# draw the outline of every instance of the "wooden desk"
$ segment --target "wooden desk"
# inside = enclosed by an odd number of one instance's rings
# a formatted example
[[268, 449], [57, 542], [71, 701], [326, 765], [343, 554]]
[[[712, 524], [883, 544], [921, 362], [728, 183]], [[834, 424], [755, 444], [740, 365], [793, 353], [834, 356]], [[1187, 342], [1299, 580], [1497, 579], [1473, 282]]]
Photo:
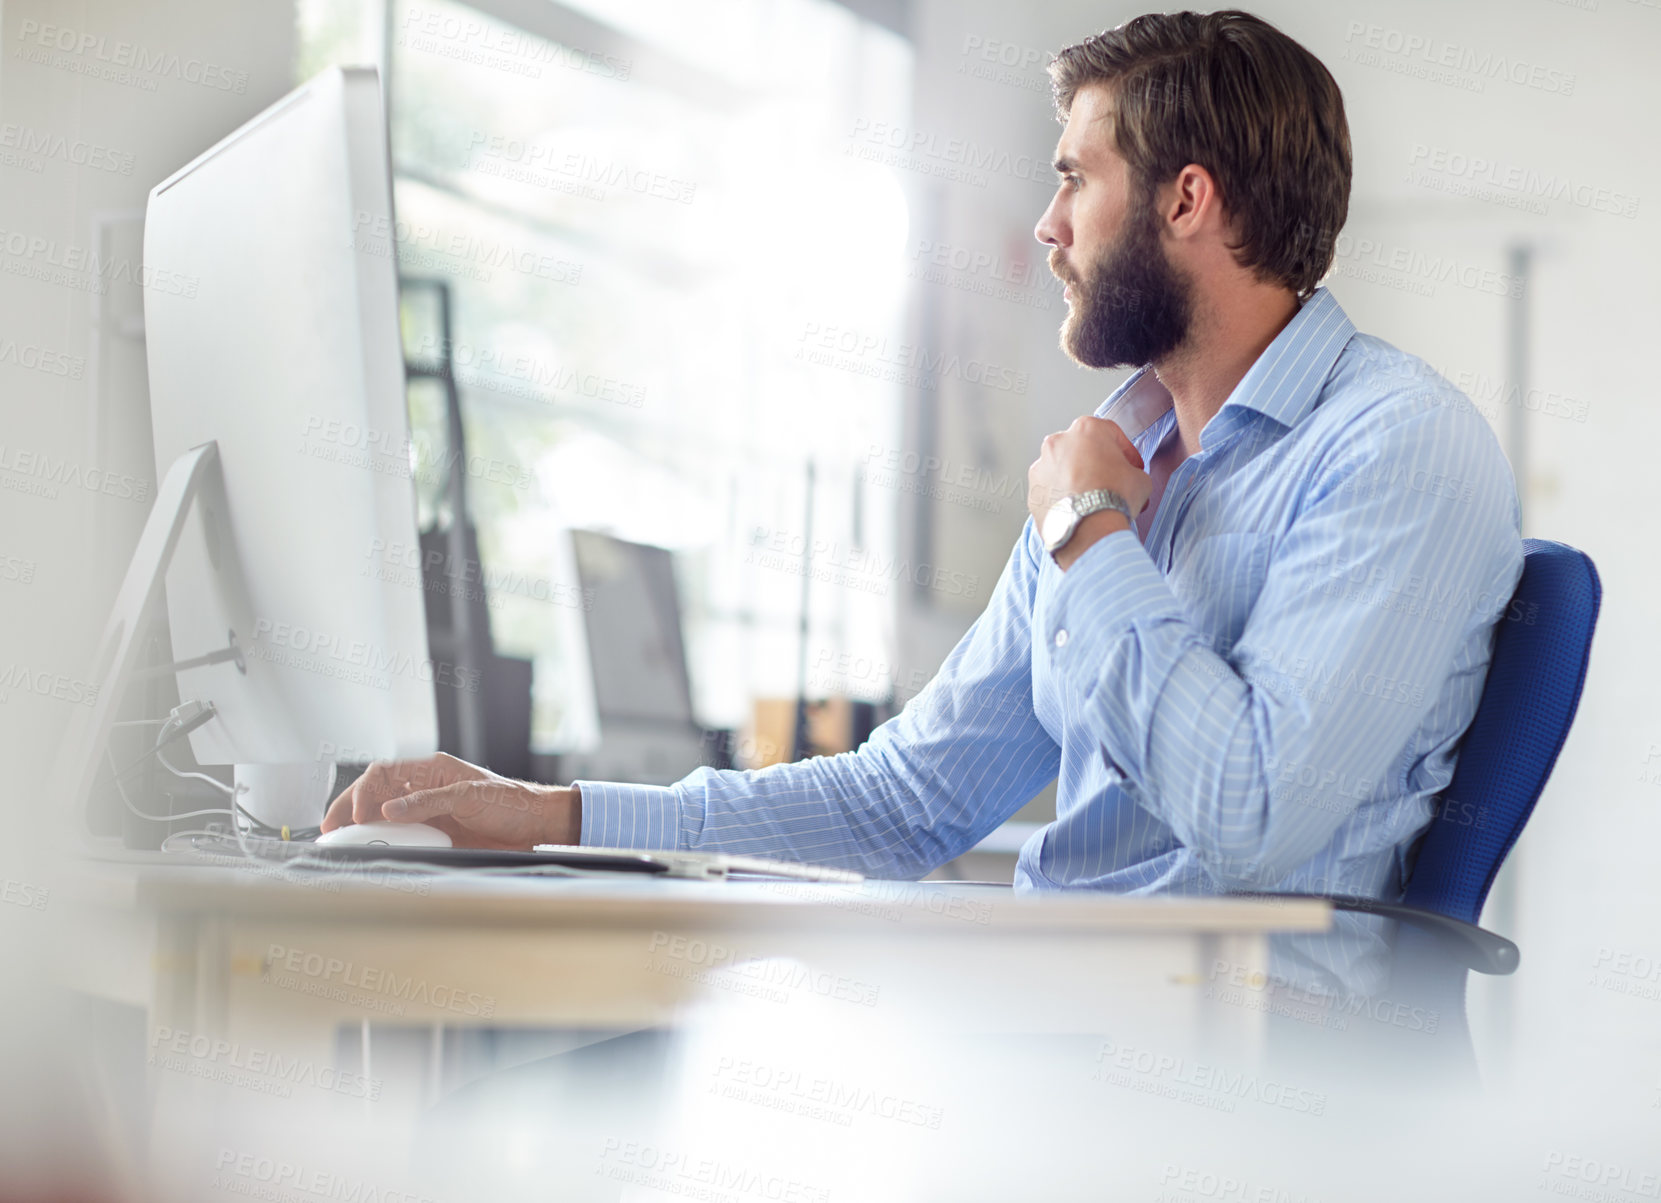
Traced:
[[[143, 1175], [153, 1197], [184, 1201], [336, 1197], [309, 1183], [450, 1203], [667, 1198], [663, 1166], [675, 1158], [674, 1188], [701, 1188], [701, 1166], [797, 1183], [790, 1194], [727, 1192], [739, 1200], [912, 1198], [985, 1196], [986, 1150], [1002, 1143], [1059, 1141], [1081, 1165], [1106, 1156], [1121, 1175], [1188, 1155], [1263, 1122], [1313, 1123], [1324, 1085], [1261, 1070], [1268, 1016], [1214, 988], [1218, 965], [1267, 971], [1270, 935], [1328, 931], [1332, 917], [1325, 902], [1067, 895], [1034, 898], [967, 884], [726, 884], [623, 877], [575, 880], [474, 876], [289, 878], [269, 871], [135, 862], [85, 863], [54, 892], [78, 934], [55, 949], [55, 977], [70, 988], [134, 1005], [147, 1015]], [[573, 1087], [459, 1103], [470, 1084], [513, 1091], [512, 1059], [471, 1072], [445, 1052], [523, 1037], [554, 1074], [577, 1063], [550, 1056], [604, 1031], [675, 1026], [672, 1072], [638, 1076], [625, 1063]], [[492, 1038], [454, 1039], [466, 1027], [498, 1029]]]
[[1185, 1046], [1222, 1044], [1248, 1058], [1263, 1039], [1263, 1012], [1207, 999], [1215, 963], [1266, 973], [1271, 933], [1327, 931], [1332, 916], [1325, 902], [1184, 898], [1136, 899], [1077, 894], [1028, 898], [987, 886], [875, 882], [854, 886], [763, 883], [724, 884], [627, 877], [569, 879], [496, 876], [284, 875], [219, 867], [91, 864], [76, 891], [89, 939], [61, 950], [61, 980], [79, 989], [146, 1007], [151, 1026], [327, 1058], [337, 1027], [362, 1024], [617, 1028], [678, 1025], [726, 1002], [836, 1011], [968, 1032], [1053, 1033], [1136, 1029], [1164, 1034]]

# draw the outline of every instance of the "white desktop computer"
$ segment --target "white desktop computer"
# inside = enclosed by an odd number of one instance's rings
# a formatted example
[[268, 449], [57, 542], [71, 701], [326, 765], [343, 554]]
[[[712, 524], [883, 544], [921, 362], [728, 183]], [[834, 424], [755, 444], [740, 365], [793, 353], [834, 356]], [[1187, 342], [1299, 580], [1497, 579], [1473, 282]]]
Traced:
[[316, 824], [338, 760], [420, 757], [437, 750], [434, 686], [477, 687], [476, 679], [430, 660], [422, 588], [375, 572], [375, 548], [417, 545], [413, 471], [400, 332], [389, 156], [378, 79], [372, 68], [327, 70], [157, 185], [149, 196], [143, 244], [148, 277], [190, 280], [193, 288], [145, 288], [145, 317], [153, 433], [160, 489], [105, 636], [97, 670], [102, 687], [79, 762], [84, 800], [90, 797], [108, 749], [109, 729], [127, 683], [141, 672], [136, 636], [164, 589], [180, 701], [213, 714], [189, 732], [192, 751], [202, 765], [236, 765], [237, 803], [270, 826]]
[[[171, 284], [144, 290], [152, 420], [160, 487], [107, 625], [94, 672], [100, 689], [87, 726], [66, 738], [59, 768], [79, 780], [77, 818], [84, 820], [110, 756], [110, 734], [128, 686], [145, 675], [172, 673], [181, 702], [160, 728], [153, 751], [186, 734], [201, 765], [235, 765], [229, 813], [245, 855], [244, 820], [288, 838], [321, 820], [337, 760], [410, 759], [437, 751], [436, 688], [478, 689], [477, 672], [429, 660], [423, 586], [375, 570], [382, 548], [417, 546], [413, 459], [405, 392], [388, 147], [377, 74], [368, 68], [326, 70], [151, 190], [143, 246], [148, 276]], [[732, 856], [545, 847], [533, 852], [454, 848], [420, 824], [386, 824], [405, 831], [319, 848], [301, 838], [301, 856], [331, 864], [369, 859], [445, 866], [646, 873], [707, 879], [742, 873], [857, 882], [858, 873]], [[692, 727], [677, 621], [671, 634], [606, 668], [626, 686], [622, 711], [634, 717], [644, 679], [661, 671], [674, 679], [673, 728]], [[172, 660], [159, 666], [139, 663], [145, 624], [165, 595]], [[629, 613], [664, 602], [662, 582], [623, 574], [611, 602]]]

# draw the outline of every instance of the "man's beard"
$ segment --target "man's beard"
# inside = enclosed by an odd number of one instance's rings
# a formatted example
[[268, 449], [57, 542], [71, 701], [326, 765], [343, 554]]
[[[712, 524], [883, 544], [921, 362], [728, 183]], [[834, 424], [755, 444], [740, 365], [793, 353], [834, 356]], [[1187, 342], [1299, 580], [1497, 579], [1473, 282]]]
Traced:
[[1151, 194], [1129, 214], [1122, 238], [1090, 265], [1082, 281], [1064, 261], [1059, 248], [1053, 248], [1048, 259], [1052, 272], [1072, 286], [1073, 305], [1061, 329], [1061, 348], [1080, 365], [1095, 368], [1138, 367], [1164, 358], [1186, 340], [1192, 318], [1191, 282], [1170, 265], [1160, 245], [1158, 219]]

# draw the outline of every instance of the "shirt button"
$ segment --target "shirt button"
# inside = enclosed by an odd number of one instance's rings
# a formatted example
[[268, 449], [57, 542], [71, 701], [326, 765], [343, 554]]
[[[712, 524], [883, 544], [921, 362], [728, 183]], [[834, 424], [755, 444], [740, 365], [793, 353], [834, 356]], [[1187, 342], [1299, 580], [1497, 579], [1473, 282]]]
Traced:
[[1068, 638], [1068, 632], [1064, 629], [1059, 629], [1054, 636], [1054, 646], [1060, 648], [1066, 645]]

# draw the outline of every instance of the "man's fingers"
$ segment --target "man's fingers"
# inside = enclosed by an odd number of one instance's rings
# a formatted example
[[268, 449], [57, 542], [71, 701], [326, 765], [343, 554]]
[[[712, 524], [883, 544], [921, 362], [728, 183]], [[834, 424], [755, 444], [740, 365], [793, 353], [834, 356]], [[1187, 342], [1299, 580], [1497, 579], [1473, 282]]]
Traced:
[[353, 815], [356, 822], [372, 821], [381, 817], [381, 807], [384, 802], [421, 790], [448, 783], [439, 772], [437, 760], [376, 762], [369, 766], [353, 787]]
[[471, 811], [477, 783], [463, 782], [419, 791], [388, 801], [381, 809], [385, 818], [402, 822], [423, 822], [436, 817], [453, 815], [458, 805], [466, 805]]
[[423, 760], [379, 761], [370, 764], [355, 782], [334, 799], [326, 813], [320, 829], [327, 831], [352, 823], [372, 822], [387, 817], [383, 811], [384, 803], [413, 794], [470, 782], [458, 780], [458, 776], [470, 767], [453, 758], [440, 754]]
[[355, 823], [373, 822], [382, 818], [382, 806], [385, 801], [411, 793], [415, 787], [407, 771], [416, 767], [414, 763], [392, 762], [377, 762], [369, 767], [353, 786], [352, 816]]
[[348, 787], [331, 802], [320, 825], [321, 831], [327, 832], [345, 824], [351, 819], [353, 811], [352, 793], [354, 787]]
[[1088, 424], [1099, 423], [1110, 435], [1127, 460], [1139, 470], [1144, 470], [1144, 462], [1140, 452], [1118, 424], [1111, 420], [1092, 417], [1084, 421]]
[[369, 822], [381, 818], [381, 804], [390, 797], [408, 792], [407, 788], [395, 788], [389, 766], [377, 764], [370, 766], [354, 785], [352, 792], [353, 802], [352, 807], [353, 821], [357, 823]]
[[1118, 445], [1125, 455], [1127, 460], [1139, 470], [1144, 470], [1145, 466], [1142, 456], [1133, 443], [1116, 424], [1111, 424]]
[[378, 813], [380, 802], [393, 795], [387, 792], [392, 787], [394, 766], [387, 762], [374, 762], [367, 767], [351, 788], [353, 822], [366, 822], [377, 815], [369, 813], [371, 808]]

